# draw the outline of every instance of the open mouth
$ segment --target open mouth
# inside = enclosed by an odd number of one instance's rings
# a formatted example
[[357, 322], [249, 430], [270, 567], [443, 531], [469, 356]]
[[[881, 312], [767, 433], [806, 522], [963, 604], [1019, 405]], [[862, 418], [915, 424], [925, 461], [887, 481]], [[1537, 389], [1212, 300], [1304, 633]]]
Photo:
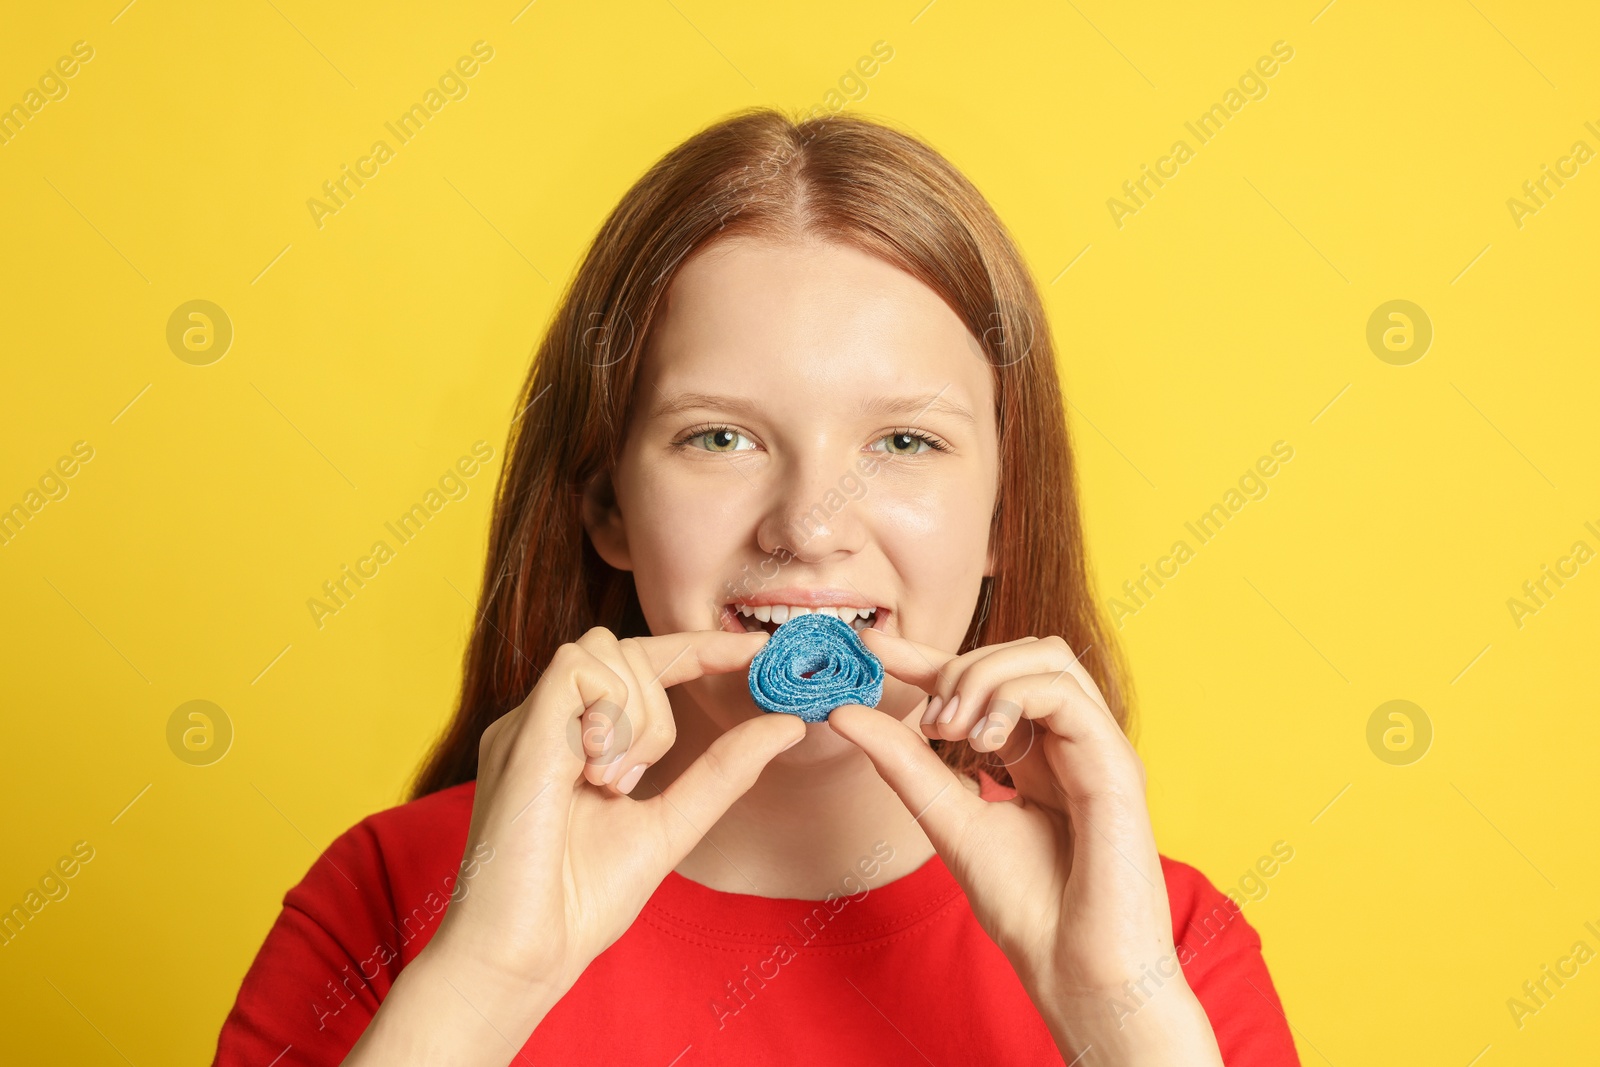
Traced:
[[799, 615], [811, 613], [828, 614], [839, 618], [859, 633], [869, 628], [882, 629], [889, 610], [876, 607], [812, 607], [789, 605], [754, 605], [730, 603], [724, 606], [724, 612], [730, 621], [748, 632], [762, 631], [773, 633], [784, 622]]

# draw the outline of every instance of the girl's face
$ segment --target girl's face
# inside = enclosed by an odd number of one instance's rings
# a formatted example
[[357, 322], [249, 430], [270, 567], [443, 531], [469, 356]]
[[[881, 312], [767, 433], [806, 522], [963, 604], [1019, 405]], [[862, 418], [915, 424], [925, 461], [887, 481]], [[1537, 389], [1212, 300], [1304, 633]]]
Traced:
[[[709, 629], [773, 628], [794, 607], [876, 610], [867, 620], [851, 615], [857, 629], [868, 625], [949, 651], [957, 650], [975, 613], [982, 577], [992, 572], [989, 534], [999, 481], [993, 374], [975, 339], [936, 293], [902, 270], [851, 247], [829, 243], [781, 244], [735, 236], [702, 249], [682, 266], [671, 285], [642, 358], [626, 439], [613, 479], [616, 507], [601, 506], [592, 492], [584, 514], [591, 538], [608, 564], [632, 572], [643, 613], [652, 634]], [[740, 674], [705, 677], [683, 686], [722, 728], [759, 713]], [[889, 677], [879, 707], [904, 719], [924, 695]]]

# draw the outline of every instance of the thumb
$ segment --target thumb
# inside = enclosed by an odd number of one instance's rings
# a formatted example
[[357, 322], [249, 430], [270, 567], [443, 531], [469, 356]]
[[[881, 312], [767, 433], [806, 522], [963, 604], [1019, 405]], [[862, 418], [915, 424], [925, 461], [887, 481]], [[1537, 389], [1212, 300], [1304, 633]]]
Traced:
[[730, 807], [754, 785], [762, 770], [776, 755], [806, 737], [807, 724], [792, 714], [766, 713], [739, 723], [722, 734], [657, 797], [645, 802], [656, 805], [672, 867], [677, 865], [701, 840]]
[[886, 783], [898, 794], [941, 855], [950, 856], [966, 822], [984, 812], [987, 803], [966, 788], [921, 735], [884, 712], [858, 704], [846, 704], [834, 709], [827, 721], [834, 731], [864, 751]]

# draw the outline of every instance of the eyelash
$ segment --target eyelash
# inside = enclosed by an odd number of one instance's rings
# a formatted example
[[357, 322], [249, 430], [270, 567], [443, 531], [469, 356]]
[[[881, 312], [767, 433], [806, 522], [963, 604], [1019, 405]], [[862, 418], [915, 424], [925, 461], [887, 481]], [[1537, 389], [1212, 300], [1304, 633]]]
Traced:
[[[932, 451], [941, 452], [951, 452], [950, 446], [930, 434], [907, 427], [893, 429], [878, 440], [893, 436], [906, 436], [927, 443]], [[696, 439], [717, 431], [726, 431], [743, 436], [736, 428], [722, 424], [708, 424], [690, 429], [673, 443], [674, 447], [683, 448]], [[920, 453], [906, 454], [889, 452], [884, 450], [885, 454], [897, 458], [911, 458]], [[714, 452], [708, 448], [701, 451]]]

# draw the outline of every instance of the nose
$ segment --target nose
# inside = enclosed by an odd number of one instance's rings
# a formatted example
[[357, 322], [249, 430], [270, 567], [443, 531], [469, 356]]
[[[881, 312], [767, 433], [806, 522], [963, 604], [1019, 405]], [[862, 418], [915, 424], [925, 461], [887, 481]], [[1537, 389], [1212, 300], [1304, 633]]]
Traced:
[[818, 452], [775, 465], [769, 505], [758, 527], [758, 544], [768, 555], [789, 556], [809, 564], [859, 552], [865, 542], [867, 528], [863, 511], [865, 484], [856, 472], [851, 456], [830, 450], [825, 454]]

